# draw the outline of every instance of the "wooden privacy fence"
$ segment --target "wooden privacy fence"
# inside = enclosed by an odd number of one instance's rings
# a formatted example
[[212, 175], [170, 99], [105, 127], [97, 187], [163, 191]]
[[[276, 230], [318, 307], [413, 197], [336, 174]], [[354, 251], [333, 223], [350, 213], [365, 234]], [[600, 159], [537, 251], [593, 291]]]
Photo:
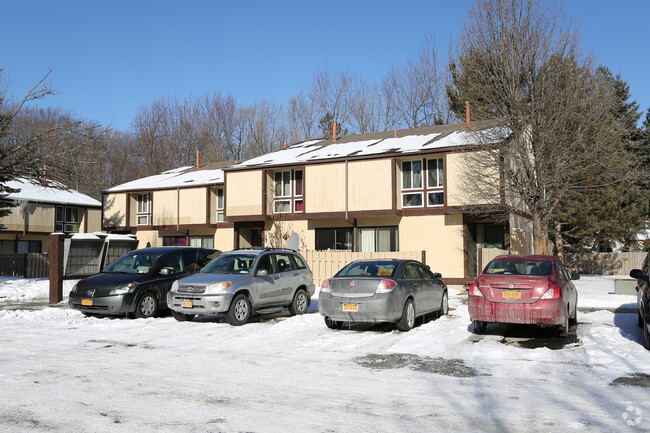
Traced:
[[46, 254], [32, 253], [25, 253], [23, 254], [0, 254], [0, 275], [5, 276], [23, 276], [26, 278], [47, 278], [49, 271], [49, 258]]
[[[632, 269], [641, 269], [647, 252], [618, 252], [616, 253], [576, 253], [566, 254], [563, 261], [567, 269], [571, 272], [576, 272], [582, 274], [607, 275], [622, 275], [627, 276]], [[508, 254], [508, 251], [490, 248], [481, 248], [479, 254], [481, 266], [481, 271], [491, 259], [501, 254]]]
[[344, 266], [355, 260], [366, 259], [388, 258], [405, 259], [414, 259], [426, 263], [424, 251], [375, 252], [362, 252], [340, 251], [300, 251], [313, 273], [314, 284], [319, 287], [324, 279], [330, 278]]

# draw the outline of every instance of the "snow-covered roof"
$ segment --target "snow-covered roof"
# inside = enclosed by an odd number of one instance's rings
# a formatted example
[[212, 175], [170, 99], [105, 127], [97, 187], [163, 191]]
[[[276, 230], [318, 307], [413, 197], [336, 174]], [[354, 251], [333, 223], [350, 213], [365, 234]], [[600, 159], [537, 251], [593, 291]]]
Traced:
[[[213, 165], [207, 165], [206, 168], [195, 168], [191, 166], [185, 166], [169, 170], [159, 174], [138, 179], [103, 190], [108, 193], [127, 191], [165, 189], [183, 187], [190, 187], [221, 184], [224, 182], [224, 173], [222, 168], [211, 168]], [[221, 166], [229, 164], [220, 163]]]
[[17, 193], [10, 193], [5, 198], [16, 201], [25, 201], [57, 204], [83, 206], [94, 207], [101, 207], [101, 202], [89, 196], [72, 189], [67, 188], [66, 186], [58, 182], [49, 180], [46, 186], [35, 180], [31, 180], [23, 178], [19, 178], [6, 182], [5, 185], [11, 188], [21, 190]]
[[500, 142], [506, 139], [510, 133], [510, 129], [499, 127], [492, 127], [480, 129], [469, 129], [462, 125], [451, 125], [437, 126], [393, 132], [377, 133], [343, 137], [336, 141], [321, 139], [298, 143], [281, 150], [256, 157], [230, 167], [234, 169], [302, 163], [332, 159], [360, 157], [385, 154], [405, 153], [415, 153], [471, 145]]

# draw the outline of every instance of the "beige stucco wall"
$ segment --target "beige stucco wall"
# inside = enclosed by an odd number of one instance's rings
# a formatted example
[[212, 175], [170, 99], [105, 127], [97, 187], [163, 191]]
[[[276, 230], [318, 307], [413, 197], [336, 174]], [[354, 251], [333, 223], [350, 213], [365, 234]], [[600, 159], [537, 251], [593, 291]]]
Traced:
[[116, 193], [114, 194], [106, 194], [103, 198], [104, 215], [102, 222], [102, 227], [122, 227], [126, 225], [126, 210], [128, 194], [124, 193]]
[[[299, 250], [313, 250], [315, 247], [315, 232], [312, 228], [310, 231], [310, 225], [308, 221], [304, 220], [296, 220], [292, 221], [279, 221], [275, 223], [270, 222], [265, 225], [265, 245], [270, 246], [277, 230], [280, 230], [282, 235], [290, 236], [294, 233], [298, 234], [300, 238], [299, 246]], [[282, 242], [281, 245], [277, 245], [277, 247], [286, 247], [286, 242]]]
[[340, 212], [345, 211], [345, 163], [322, 164], [321, 165], [307, 166], [305, 176], [305, 208], [307, 213], [326, 212]]
[[190, 189], [180, 189], [180, 213], [179, 224], [206, 224], [206, 218], [207, 196], [205, 188], [194, 188]]
[[366, 211], [392, 209], [392, 197], [393, 189], [391, 171], [392, 160], [388, 159], [381, 159], [379, 160], [373, 160], [348, 163], [348, 194], [349, 196], [348, 211]]
[[443, 277], [454, 278], [464, 278], [463, 227], [461, 214], [448, 215], [403, 217], [399, 227], [399, 247], [401, 251], [426, 250], [426, 260], [432, 271], [441, 273]]
[[153, 204], [152, 212], [153, 220], [153, 225], [168, 225], [206, 224], [206, 192], [205, 188], [191, 188], [186, 189], [158, 191], [154, 191], [152, 200]]
[[234, 249], [234, 228], [229, 228], [217, 227], [216, 231], [214, 235], [214, 241], [215, 249], [218, 249], [222, 251], [228, 251]]
[[[154, 191], [152, 198], [152, 211], [153, 225], [176, 225], [178, 220], [177, 216], [178, 212], [177, 204], [178, 202], [178, 192], [175, 190], [166, 190], [164, 191]], [[132, 214], [137, 215], [137, 207], [132, 207]]]
[[150, 230], [138, 230], [136, 234], [137, 238], [139, 242], [137, 248], [145, 248], [149, 241], [151, 247], [163, 246], [162, 238], [158, 237], [158, 231]]
[[226, 189], [225, 193], [226, 199], [226, 210], [227, 216], [237, 216], [258, 215], [262, 215], [262, 182], [263, 170], [253, 170], [255, 171], [233, 172], [229, 172], [227, 175]]

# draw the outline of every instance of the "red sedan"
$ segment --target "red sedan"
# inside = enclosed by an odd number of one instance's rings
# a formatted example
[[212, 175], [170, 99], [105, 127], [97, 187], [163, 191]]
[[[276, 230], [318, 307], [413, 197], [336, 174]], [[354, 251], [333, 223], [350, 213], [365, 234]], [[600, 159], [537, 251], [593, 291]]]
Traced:
[[568, 336], [570, 324], [577, 324], [577, 290], [571, 281], [580, 278], [577, 274], [569, 275], [560, 260], [553, 256], [537, 255], [503, 255], [495, 258], [487, 265], [483, 272], [469, 287], [468, 305], [473, 327], [475, 333], [484, 333], [488, 322], [497, 323], [534, 324], [543, 327], [556, 326], [561, 337]]

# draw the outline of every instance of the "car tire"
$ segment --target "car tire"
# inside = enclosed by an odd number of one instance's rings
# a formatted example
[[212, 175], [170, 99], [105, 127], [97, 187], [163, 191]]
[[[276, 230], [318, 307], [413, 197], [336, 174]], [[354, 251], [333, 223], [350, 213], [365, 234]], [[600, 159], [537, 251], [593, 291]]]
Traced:
[[638, 327], [643, 329], [644, 325], [643, 317], [640, 311], [638, 311]]
[[440, 310], [439, 311], [439, 317], [448, 315], [449, 308], [448, 303], [448, 293], [447, 291], [443, 291], [443, 293]]
[[577, 325], [578, 321], [578, 313], [577, 306], [576, 306], [574, 311], [574, 315], [573, 316], [569, 318], [569, 324], [572, 325]]
[[568, 310], [568, 306], [567, 309], [567, 316], [564, 324], [559, 326], [558, 329], [558, 336], [562, 338], [567, 338], [569, 334], [570, 324], [570, 319]]
[[643, 347], [644, 347], [648, 350], [650, 350], [650, 332], [648, 332], [648, 324], [644, 319], [643, 324]]
[[225, 318], [228, 323], [233, 326], [239, 326], [244, 324], [248, 322], [251, 316], [252, 311], [251, 304], [247, 296], [240, 294], [235, 296], [231, 303], [230, 307], [226, 313]]
[[194, 320], [192, 319], [196, 316], [193, 314], [188, 314], [182, 313], [172, 310], [171, 313], [173, 318], [181, 322]]
[[153, 293], [149, 292], [141, 296], [136, 305], [134, 313], [135, 318], [145, 318], [154, 317], [158, 314], [159, 308], [159, 303], [157, 297]]
[[473, 332], [476, 334], [483, 334], [486, 332], [487, 324], [485, 321], [473, 321], [472, 324], [473, 328]]
[[331, 329], [340, 329], [342, 326], [343, 322], [341, 321], [336, 321], [331, 319], [330, 317], [326, 316], [324, 319], [326, 326]]
[[404, 305], [402, 315], [400, 319], [397, 323], [397, 329], [404, 332], [410, 331], [414, 327], [415, 323], [415, 305], [412, 299], [408, 299]]
[[309, 305], [309, 299], [305, 290], [299, 289], [295, 294], [292, 302], [289, 307], [289, 311], [292, 316], [299, 315], [306, 313]]

